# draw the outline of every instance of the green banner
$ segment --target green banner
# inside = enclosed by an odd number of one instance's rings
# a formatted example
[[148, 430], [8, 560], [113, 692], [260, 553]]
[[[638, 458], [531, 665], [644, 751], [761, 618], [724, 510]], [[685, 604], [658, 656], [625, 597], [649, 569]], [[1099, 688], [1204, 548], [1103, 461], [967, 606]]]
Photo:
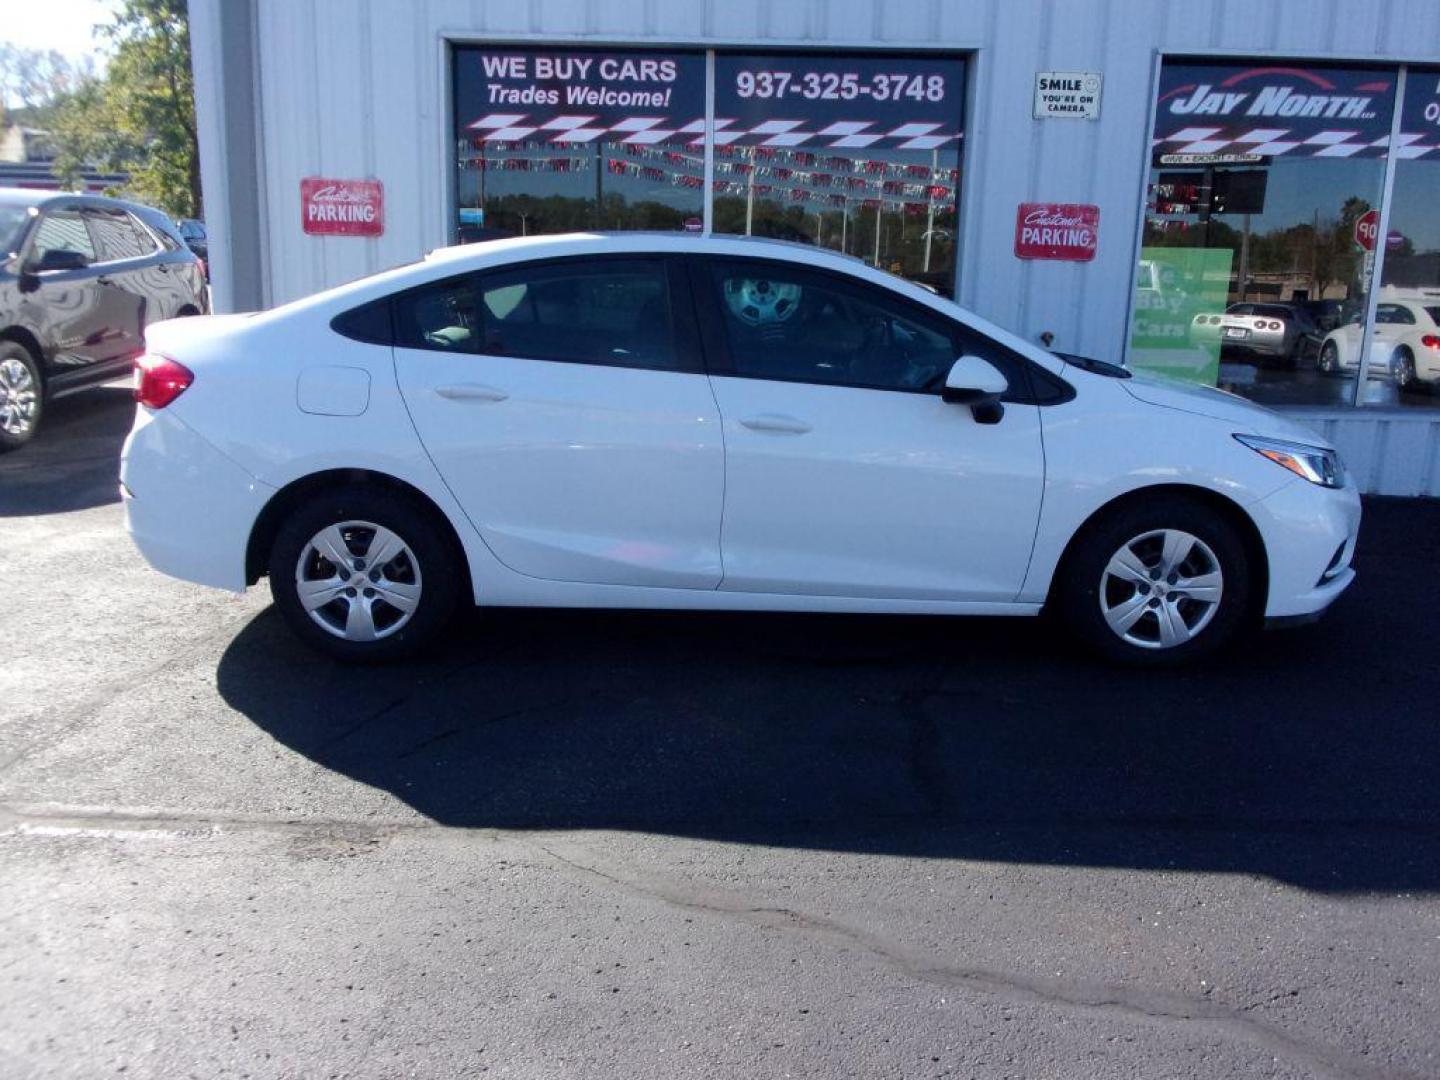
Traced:
[[1139, 265], [1129, 358], [1132, 367], [1214, 387], [1219, 379], [1220, 316], [1226, 310], [1233, 251], [1227, 248], [1144, 247]]

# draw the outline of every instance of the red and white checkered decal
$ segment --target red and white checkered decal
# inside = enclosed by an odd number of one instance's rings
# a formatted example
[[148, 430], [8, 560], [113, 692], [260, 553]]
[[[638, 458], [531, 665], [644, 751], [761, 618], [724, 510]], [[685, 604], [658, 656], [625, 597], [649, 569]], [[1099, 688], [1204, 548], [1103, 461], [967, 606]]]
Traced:
[[[1245, 129], [1193, 125], [1154, 141], [1155, 152], [1166, 155], [1179, 154], [1227, 155], [1249, 154], [1269, 157], [1283, 155], [1321, 157], [1376, 157], [1384, 155], [1389, 145], [1389, 135], [1373, 140], [1353, 131], [1327, 130], [1304, 136], [1294, 134], [1287, 128], [1270, 126]], [[1402, 133], [1397, 140], [1396, 156], [1401, 159], [1419, 158], [1440, 149], [1440, 142], [1422, 135]]]
[[[908, 150], [932, 150], [960, 140], [959, 131], [944, 131], [941, 123], [912, 123], [879, 127], [870, 121], [836, 121], [811, 131], [803, 120], [766, 120], [750, 128], [733, 128], [734, 119], [716, 118], [714, 139], [717, 146], [746, 145], [788, 148], [802, 146], [831, 149], [859, 149], [875, 147]], [[703, 118], [676, 125], [670, 117], [628, 116], [610, 125], [599, 125], [595, 115], [566, 115], [532, 119], [530, 114], [494, 113], [466, 125], [487, 142], [548, 141], [559, 144], [588, 143], [597, 140], [640, 145], [679, 142], [694, 145], [703, 145], [705, 130]]]

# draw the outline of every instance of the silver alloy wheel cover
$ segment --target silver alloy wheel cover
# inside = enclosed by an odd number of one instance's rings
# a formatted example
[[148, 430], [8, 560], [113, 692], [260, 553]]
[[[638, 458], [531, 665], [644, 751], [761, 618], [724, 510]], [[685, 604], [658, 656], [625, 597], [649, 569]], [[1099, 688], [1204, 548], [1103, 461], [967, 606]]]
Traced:
[[727, 279], [723, 291], [724, 298], [729, 309], [735, 317], [752, 326], [765, 326], [784, 322], [797, 312], [803, 288], [792, 282], [777, 282], [765, 277], [751, 278]]
[[[295, 568], [296, 597], [311, 619], [329, 634], [348, 641], [363, 642], [380, 640], [395, 634], [411, 620], [420, 603], [422, 587], [421, 566], [411, 547], [395, 532], [364, 520], [349, 520], [327, 526], [315, 534], [302, 549]], [[327, 576], [312, 573], [327, 564], [336, 572]], [[398, 580], [397, 568], [414, 580]], [[383, 615], [383, 625], [377, 625], [377, 614]]]
[[1223, 571], [1212, 549], [1195, 535], [1176, 529], [1159, 529], [1137, 535], [1114, 552], [1101, 574], [1099, 597], [1100, 612], [1113, 633], [1133, 646], [1159, 650], [1174, 648], [1194, 639], [1214, 619], [1223, 595]]
[[33, 427], [35, 420], [35, 409], [38, 399], [34, 378], [29, 367], [15, 356], [0, 359], [0, 429], [10, 436], [26, 435]]

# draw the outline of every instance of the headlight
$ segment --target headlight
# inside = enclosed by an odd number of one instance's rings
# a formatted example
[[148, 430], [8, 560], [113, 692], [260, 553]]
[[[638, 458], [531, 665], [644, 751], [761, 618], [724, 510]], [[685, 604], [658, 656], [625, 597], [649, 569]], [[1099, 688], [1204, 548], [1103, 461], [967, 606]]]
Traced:
[[1345, 477], [1343, 465], [1336, 451], [1305, 444], [1256, 436], [1235, 434], [1237, 440], [1278, 465], [1311, 482], [1329, 488], [1343, 487]]

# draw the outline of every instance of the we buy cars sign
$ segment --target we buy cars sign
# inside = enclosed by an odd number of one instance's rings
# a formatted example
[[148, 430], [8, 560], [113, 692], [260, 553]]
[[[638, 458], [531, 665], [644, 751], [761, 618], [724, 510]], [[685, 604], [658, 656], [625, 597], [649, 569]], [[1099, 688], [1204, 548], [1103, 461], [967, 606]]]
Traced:
[[1092, 261], [1098, 248], [1099, 206], [1086, 204], [1023, 203], [1018, 206], [1014, 252], [1018, 258], [1078, 261]]
[[378, 236], [384, 231], [384, 212], [383, 187], [380, 181], [364, 179], [334, 179], [319, 177], [306, 177], [301, 180], [302, 226], [305, 234], [320, 235]]

